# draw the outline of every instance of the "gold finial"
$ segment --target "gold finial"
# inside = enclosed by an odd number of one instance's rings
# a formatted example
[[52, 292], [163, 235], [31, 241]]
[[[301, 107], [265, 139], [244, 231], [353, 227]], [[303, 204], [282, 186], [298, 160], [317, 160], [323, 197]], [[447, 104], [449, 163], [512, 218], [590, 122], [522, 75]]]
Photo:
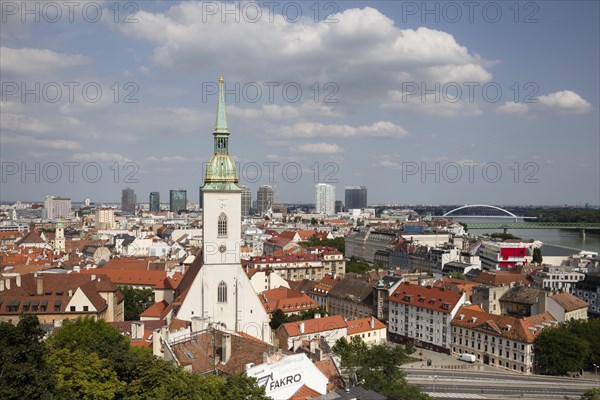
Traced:
[[219, 78], [219, 83], [223, 83], [224, 81], [223, 77], [221, 75]]

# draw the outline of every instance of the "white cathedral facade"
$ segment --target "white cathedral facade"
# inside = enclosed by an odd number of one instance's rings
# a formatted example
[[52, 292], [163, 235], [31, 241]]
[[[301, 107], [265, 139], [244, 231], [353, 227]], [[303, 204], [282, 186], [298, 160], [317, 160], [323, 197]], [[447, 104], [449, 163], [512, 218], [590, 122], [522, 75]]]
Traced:
[[226, 329], [246, 333], [266, 342], [271, 343], [271, 330], [269, 324], [269, 318], [241, 265], [241, 203], [242, 189], [238, 185], [237, 171], [233, 160], [229, 155], [229, 133], [227, 122], [222, 78], [220, 78], [216, 124], [214, 134], [214, 154], [207, 166], [202, 194], [203, 198], [203, 243], [202, 256], [203, 264], [190, 288], [177, 313], [177, 319], [188, 321], [196, 319], [219, 324]]

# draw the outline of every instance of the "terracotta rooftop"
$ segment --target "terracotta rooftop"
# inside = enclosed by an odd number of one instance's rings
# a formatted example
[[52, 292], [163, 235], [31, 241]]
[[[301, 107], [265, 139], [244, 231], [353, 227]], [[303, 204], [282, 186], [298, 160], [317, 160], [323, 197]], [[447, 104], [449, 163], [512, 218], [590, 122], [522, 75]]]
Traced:
[[156, 303], [150, 306], [150, 307], [140, 314], [140, 317], [155, 318], [160, 318], [163, 312], [167, 307], [169, 303], [164, 300], [161, 301]]
[[315, 366], [327, 377], [329, 381], [327, 385], [327, 393], [344, 387], [344, 383], [340, 373], [332, 359], [328, 358], [323, 360], [315, 362]]
[[[108, 277], [113, 283], [120, 285], [128, 285], [147, 286], [163, 288], [167, 288], [170, 285], [172, 289], [176, 289], [182, 278], [180, 273], [176, 273], [173, 277], [169, 279], [166, 271], [155, 270], [153, 271], [143, 270], [111, 269], [103, 268], [81, 269], [78, 274], [87, 275], [103, 275]], [[163, 281], [168, 279], [168, 285]]]
[[267, 290], [263, 292], [258, 296], [266, 312], [270, 314], [279, 309], [285, 313], [293, 313], [318, 308], [319, 304], [304, 293], [296, 290], [281, 287], [275, 289]]
[[406, 282], [399, 285], [389, 299], [390, 302], [395, 302], [405, 304], [409, 304], [413, 306], [437, 311], [445, 313], [450, 313], [460, 300], [463, 294], [441, 288], [427, 286], [423, 286], [407, 283]]
[[301, 321], [284, 323], [279, 329], [283, 329], [286, 333], [288, 337], [298, 336], [301, 335], [300, 330], [300, 324], [304, 323], [304, 334], [311, 334], [333, 330], [346, 328], [347, 325], [342, 316], [338, 315], [324, 317]]
[[[351, 335], [370, 331], [374, 330], [385, 329], [386, 325], [384, 324], [376, 318], [372, 317], [362, 318], [362, 319], [347, 321], [348, 335]], [[371, 328], [371, 320], [373, 318], [374, 328]]]
[[473, 306], [460, 308], [457, 314], [451, 323], [452, 325], [467, 328], [505, 338], [528, 343], [532, 343], [543, 330], [555, 325], [556, 321], [551, 314], [547, 312], [530, 317], [519, 319], [514, 317], [497, 315], [484, 312], [481, 308]]

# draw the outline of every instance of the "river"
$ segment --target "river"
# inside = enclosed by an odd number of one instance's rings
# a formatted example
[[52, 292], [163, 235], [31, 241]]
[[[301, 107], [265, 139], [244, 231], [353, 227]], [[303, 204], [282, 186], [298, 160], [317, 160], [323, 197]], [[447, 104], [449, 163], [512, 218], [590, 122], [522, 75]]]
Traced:
[[[600, 252], [600, 231], [586, 231], [586, 235], [585, 239], [581, 237], [579, 230], [555, 229], [509, 229], [508, 232], [518, 237], [525, 239], [535, 239], [547, 243], [577, 249]], [[487, 229], [469, 229], [467, 233], [480, 235], [486, 233], [503, 232], [502, 229], [491, 230]], [[461, 220], [465, 223], [472, 222], [484, 222], [499, 221], [496, 219], [478, 219], [470, 218]]]

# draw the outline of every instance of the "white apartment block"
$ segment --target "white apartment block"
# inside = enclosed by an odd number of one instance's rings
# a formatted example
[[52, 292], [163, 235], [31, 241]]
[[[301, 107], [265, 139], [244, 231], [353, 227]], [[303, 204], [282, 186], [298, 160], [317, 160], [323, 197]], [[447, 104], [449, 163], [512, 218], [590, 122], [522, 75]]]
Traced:
[[577, 282], [581, 281], [585, 278], [585, 274], [573, 271], [569, 268], [554, 266], [544, 266], [542, 270], [537, 272], [534, 278], [534, 285], [547, 290], [558, 290], [562, 292], [573, 293], [574, 286]]
[[421, 286], [408, 283], [402, 283], [389, 298], [389, 307], [388, 330], [391, 341], [403, 343], [413, 341], [416, 346], [447, 353], [451, 352], [451, 341], [450, 324], [455, 315], [466, 300], [466, 293], [458, 293], [440, 288], [428, 286]]
[[58, 197], [47, 195], [44, 202], [44, 219], [69, 218], [71, 215], [71, 197]]
[[335, 186], [329, 184], [323, 183], [319, 183], [315, 185], [316, 199], [316, 212], [320, 214], [333, 215], [335, 214]]
[[115, 225], [115, 221], [114, 210], [111, 208], [98, 208], [95, 213], [95, 228], [102, 230], [110, 230], [114, 229]]

